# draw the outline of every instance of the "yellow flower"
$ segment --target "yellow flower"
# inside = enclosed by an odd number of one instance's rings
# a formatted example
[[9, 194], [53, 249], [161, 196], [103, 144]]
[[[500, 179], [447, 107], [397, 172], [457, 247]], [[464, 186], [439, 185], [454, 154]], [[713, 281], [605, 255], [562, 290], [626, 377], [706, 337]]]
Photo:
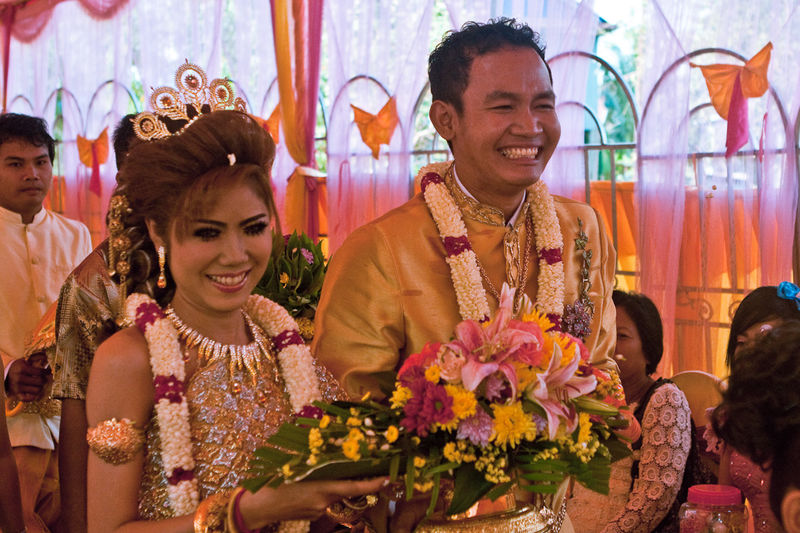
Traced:
[[319, 429], [317, 428], [311, 428], [309, 432], [308, 440], [309, 444], [309, 448], [311, 449], [312, 453], [316, 453], [322, 446], [324, 442]]
[[533, 322], [537, 324], [544, 333], [554, 326], [554, 325], [549, 319], [544, 312], [537, 308], [533, 308], [530, 312], [522, 316], [522, 320], [525, 322]]
[[291, 476], [293, 472], [289, 463], [287, 463], [282, 466], [282, 471], [283, 475], [287, 478]]
[[448, 442], [443, 449], [443, 455], [448, 461], [453, 462], [462, 463], [462, 454], [458, 450], [456, 444], [453, 442]]
[[459, 420], [467, 418], [476, 414], [477, 402], [473, 392], [467, 390], [460, 386], [454, 385], [446, 385], [445, 388], [447, 392], [453, 399], [452, 410], [455, 416], [455, 418]]
[[342, 445], [342, 449], [344, 456], [354, 461], [357, 461], [361, 458], [359, 440], [357, 439], [346, 439]]
[[356, 441], [365, 439], [363, 433], [358, 429], [354, 428], [350, 430], [350, 431], [347, 438], [351, 440], [356, 440]]
[[583, 412], [579, 414], [579, 430], [577, 442], [581, 444], [587, 444], [591, 435], [591, 430], [592, 426], [589, 413]]
[[398, 439], [399, 435], [399, 431], [397, 427], [393, 425], [391, 425], [384, 434], [386, 439], [390, 443], [394, 443]]
[[331, 421], [331, 419], [329, 415], [324, 415], [321, 419], [318, 427], [324, 429], [328, 427]]
[[440, 367], [437, 365], [432, 365], [426, 369], [425, 374], [425, 379], [433, 383], [438, 383], [440, 376]]
[[521, 402], [516, 402], [510, 405], [502, 405], [492, 404], [494, 422], [493, 425], [493, 432], [490, 438], [496, 445], [506, 449], [506, 446], [515, 447], [524, 439], [531, 440], [535, 438], [537, 432], [537, 428], [530, 415], [524, 412]]
[[424, 467], [426, 463], [426, 459], [420, 456], [415, 456], [414, 459], [414, 465], [416, 468], [420, 468]]
[[418, 482], [414, 483], [414, 490], [417, 491], [424, 493], [429, 492], [432, 490], [433, 486], [433, 481], [429, 480], [427, 482], [421, 483]]
[[401, 386], [398, 382], [392, 394], [391, 401], [391, 408], [400, 408], [404, 406], [412, 396], [412, 392], [409, 388]]
[[306, 460], [306, 464], [310, 466], [314, 466], [316, 465], [318, 461], [317, 456], [312, 454], [312, 455], [308, 456], [310, 457]]
[[282, 285], [286, 286], [289, 283], [290, 279], [287, 273], [283, 272], [280, 276], [279, 281]]
[[515, 362], [514, 365], [517, 374], [518, 388], [520, 390], [525, 390], [535, 382], [537, 381], [538, 373], [535, 369], [524, 363]]
[[361, 419], [358, 418], [354, 416], [352, 416], [347, 419], [346, 425], [348, 426], [352, 426], [356, 427], [361, 425], [362, 423]]

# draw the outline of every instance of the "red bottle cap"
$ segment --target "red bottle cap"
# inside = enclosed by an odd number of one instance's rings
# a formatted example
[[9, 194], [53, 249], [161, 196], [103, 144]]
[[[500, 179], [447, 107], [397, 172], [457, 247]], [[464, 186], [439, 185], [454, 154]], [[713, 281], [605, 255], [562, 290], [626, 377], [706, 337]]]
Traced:
[[723, 506], [726, 505], [742, 505], [742, 498], [740, 490], [734, 486], [706, 484], [707, 485], [695, 485], [690, 487], [688, 491], [688, 502], [703, 505]]

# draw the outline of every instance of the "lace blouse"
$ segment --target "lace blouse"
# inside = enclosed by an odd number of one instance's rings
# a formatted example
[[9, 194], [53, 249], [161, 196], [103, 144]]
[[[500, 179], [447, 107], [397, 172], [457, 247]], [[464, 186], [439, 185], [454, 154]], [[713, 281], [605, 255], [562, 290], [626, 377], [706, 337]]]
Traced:
[[635, 479], [624, 510], [619, 514], [603, 529], [603, 533], [649, 533], [663, 520], [672, 506], [680, 488], [691, 444], [691, 413], [685, 395], [671, 382], [658, 387], [651, 395], [642, 420], [642, 446], [634, 454], [634, 458], [639, 460], [639, 476]]

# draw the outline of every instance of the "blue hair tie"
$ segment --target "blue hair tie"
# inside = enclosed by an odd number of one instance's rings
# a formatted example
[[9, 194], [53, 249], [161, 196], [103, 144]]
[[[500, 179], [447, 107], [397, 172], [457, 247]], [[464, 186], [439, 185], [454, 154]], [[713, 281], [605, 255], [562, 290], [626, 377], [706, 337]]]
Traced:
[[788, 300], [794, 301], [799, 311], [800, 309], [800, 287], [799, 287], [793, 283], [786, 281], [780, 283], [777, 289], [777, 293], [780, 298]]

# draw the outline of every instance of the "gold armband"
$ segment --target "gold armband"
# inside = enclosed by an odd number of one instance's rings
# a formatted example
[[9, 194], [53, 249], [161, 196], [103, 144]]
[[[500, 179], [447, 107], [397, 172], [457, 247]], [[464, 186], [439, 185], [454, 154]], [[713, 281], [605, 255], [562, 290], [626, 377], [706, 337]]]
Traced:
[[142, 448], [144, 443], [144, 434], [143, 430], [136, 428], [133, 422], [126, 418], [119, 421], [113, 418], [100, 423], [87, 431], [87, 442], [90, 449], [101, 459], [107, 463], [115, 465], [123, 464], [131, 461]]
[[233, 491], [227, 490], [211, 495], [200, 503], [194, 515], [194, 529], [195, 533], [222, 533], [226, 531], [226, 522], [229, 504], [232, 498], [231, 496]]

